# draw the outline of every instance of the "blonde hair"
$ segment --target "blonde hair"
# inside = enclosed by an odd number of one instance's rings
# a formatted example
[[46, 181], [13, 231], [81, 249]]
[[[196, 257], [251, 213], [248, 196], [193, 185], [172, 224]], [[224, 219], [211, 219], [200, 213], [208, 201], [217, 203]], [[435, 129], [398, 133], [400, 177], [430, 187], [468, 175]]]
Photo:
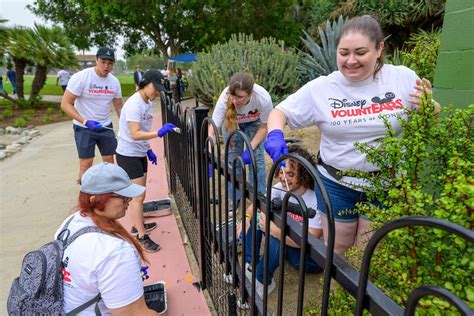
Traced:
[[255, 81], [251, 73], [244, 72], [238, 72], [233, 75], [230, 80], [228, 88], [228, 92], [227, 107], [225, 119], [225, 126], [227, 131], [231, 131], [237, 129], [237, 120], [236, 122], [237, 112], [231, 96], [235, 94], [236, 90], [241, 90], [245, 92], [249, 95], [252, 93]]

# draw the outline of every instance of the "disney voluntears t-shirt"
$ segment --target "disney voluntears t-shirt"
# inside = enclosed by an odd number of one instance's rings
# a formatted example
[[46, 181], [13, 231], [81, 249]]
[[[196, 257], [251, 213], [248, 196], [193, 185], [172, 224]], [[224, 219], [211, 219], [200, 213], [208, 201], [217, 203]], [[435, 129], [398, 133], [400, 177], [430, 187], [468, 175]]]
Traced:
[[[272, 100], [268, 92], [264, 88], [257, 84], [254, 84], [252, 93], [249, 102], [244, 106], [240, 107], [236, 107], [237, 116], [236, 119], [237, 123], [246, 123], [259, 120], [263, 123], [267, 122], [270, 113], [273, 108]], [[225, 119], [227, 108], [227, 103], [229, 96], [228, 87], [226, 87], [219, 97], [213, 112], [212, 119], [218, 128], [221, 127]]]
[[[134, 246], [123, 239], [100, 233], [91, 232], [82, 235], [67, 247], [64, 253], [63, 260], [64, 267], [62, 271], [63, 277], [64, 301], [64, 311], [68, 312], [92, 299], [100, 292], [102, 298], [99, 302], [99, 307], [102, 315], [111, 315], [109, 309], [121, 308], [134, 302], [144, 294], [140, 268], [140, 257]], [[81, 216], [77, 211], [68, 227], [71, 236], [81, 228], [89, 226], [96, 226], [90, 217]], [[81, 315], [95, 315], [95, 303], [79, 314]], [[70, 217], [68, 217], [61, 225], [55, 234], [55, 239], [63, 226]]]
[[[120, 84], [117, 78], [111, 74], [108, 74], [105, 78], [97, 75], [94, 67], [91, 67], [74, 74], [68, 82], [67, 89], [73, 94], [78, 97], [75, 101], [74, 105], [79, 114], [85, 119], [99, 121], [102, 125], [106, 126], [111, 124], [110, 110], [111, 100], [122, 97]], [[83, 123], [73, 120], [73, 124], [84, 127]]]
[[[340, 170], [354, 169], [364, 171], [377, 171], [377, 167], [367, 161], [366, 155], [361, 154], [354, 146], [354, 142], [365, 143], [376, 146], [380, 145], [379, 141], [385, 137], [386, 130], [383, 119], [388, 119], [395, 131], [398, 137], [402, 132], [398, 117], [407, 118], [403, 107], [410, 107], [410, 93], [416, 92], [414, 87], [418, 78], [415, 72], [403, 66], [384, 65], [375, 78], [371, 77], [363, 81], [357, 82], [348, 81], [338, 70], [327, 76], [323, 76], [311, 81], [279, 104], [276, 108], [284, 112], [290, 129], [299, 129], [315, 125], [321, 130], [320, 154], [323, 161], [327, 164]], [[360, 185], [367, 185], [363, 178], [343, 177], [340, 182], [347, 186]], [[322, 166], [318, 166], [318, 170], [325, 176], [337, 182]]]
[[153, 117], [152, 106], [151, 101], [145, 102], [139, 93], [135, 92], [125, 103], [122, 108], [119, 122], [118, 143], [116, 151], [119, 154], [124, 156], [139, 157], [145, 157], [148, 149], [148, 140], [133, 140], [129, 129], [128, 122], [136, 122], [140, 124], [139, 130], [149, 132], [151, 129]]
[[[311, 208], [316, 210], [316, 215], [312, 218], [308, 218], [308, 224], [309, 228], [322, 229], [320, 214], [317, 207], [317, 201], [315, 191], [308, 188], [302, 196], [307, 208]], [[287, 192], [288, 191], [284, 190], [281, 182], [279, 182], [272, 187], [271, 195], [271, 199], [278, 198], [282, 200]], [[300, 216], [290, 212], [286, 214], [293, 219], [298, 222], [303, 222], [303, 218]], [[290, 197], [288, 202], [295, 203], [299, 203], [294, 197]]]

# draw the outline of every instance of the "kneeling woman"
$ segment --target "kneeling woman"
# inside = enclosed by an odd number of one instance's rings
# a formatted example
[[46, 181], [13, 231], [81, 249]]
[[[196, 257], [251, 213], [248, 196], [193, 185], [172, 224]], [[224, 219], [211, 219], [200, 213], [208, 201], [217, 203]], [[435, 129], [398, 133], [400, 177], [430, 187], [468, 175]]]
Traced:
[[[121, 112], [119, 124], [118, 143], [116, 151], [117, 164], [123, 168], [134, 183], [145, 186], [147, 177], [147, 158], [153, 164], [157, 165], [157, 158], [150, 146], [148, 140], [159, 137], [163, 137], [167, 132], [173, 132], [174, 125], [170, 123], [166, 123], [162, 128], [157, 131], [151, 131], [153, 117], [152, 108], [152, 102], [164, 88], [162, 84], [163, 76], [159, 71], [151, 70], [145, 73], [142, 80], [138, 83], [138, 89], [125, 103]], [[144, 250], [148, 252], [157, 252], [161, 247], [149, 237], [146, 233], [157, 227], [156, 223], [144, 223], [143, 208], [143, 202], [145, 198], [145, 192], [141, 195], [133, 198], [130, 204], [130, 208], [132, 223], [131, 231], [137, 238]]]
[[78, 210], [63, 223], [56, 233], [56, 238], [66, 225], [70, 236], [82, 229], [88, 227], [98, 227], [104, 233], [94, 232], [86, 233], [81, 235], [65, 249], [63, 259], [64, 312], [70, 312], [87, 302], [91, 302], [100, 295], [100, 299], [97, 304], [92, 304], [82, 311], [80, 315], [96, 315], [95, 309], [99, 308], [101, 315], [159, 315], [155, 311], [148, 309], [145, 302], [140, 262], [145, 259], [143, 251], [138, 243], [117, 220], [124, 216], [131, 198], [141, 195], [145, 190], [144, 186], [134, 185], [123, 169], [113, 164], [102, 163], [89, 168], [83, 175], [80, 189]]

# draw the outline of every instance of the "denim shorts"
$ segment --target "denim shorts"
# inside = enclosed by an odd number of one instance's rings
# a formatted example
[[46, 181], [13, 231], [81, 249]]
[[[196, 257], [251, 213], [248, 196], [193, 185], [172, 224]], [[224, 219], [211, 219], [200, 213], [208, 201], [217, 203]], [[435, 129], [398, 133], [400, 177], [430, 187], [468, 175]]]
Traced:
[[148, 162], [146, 157], [136, 157], [124, 156], [117, 153], [116, 156], [117, 164], [126, 171], [126, 172], [131, 180], [142, 177], [147, 173], [147, 166]]
[[[355, 190], [329, 179], [323, 175], [318, 170], [318, 174], [325, 186], [329, 199], [329, 203], [332, 208], [335, 221], [340, 222], [356, 222], [359, 218], [368, 219], [366, 216], [355, 211], [356, 204], [362, 202], [373, 204], [381, 208], [381, 204], [377, 201], [368, 201], [366, 194], [364, 192]], [[316, 183], [315, 185], [318, 208], [324, 216], [327, 216], [327, 212], [322, 195]]]
[[[117, 140], [115, 136], [114, 131], [108, 129], [102, 128], [93, 130], [73, 124], [74, 133], [75, 141], [78, 153], [79, 159], [86, 159], [95, 157], [95, 146], [97, 145], [102, 156], [107, 156], [114, 155], [117, 145]], [[112, 128], [112, 124], [106, 127]]]

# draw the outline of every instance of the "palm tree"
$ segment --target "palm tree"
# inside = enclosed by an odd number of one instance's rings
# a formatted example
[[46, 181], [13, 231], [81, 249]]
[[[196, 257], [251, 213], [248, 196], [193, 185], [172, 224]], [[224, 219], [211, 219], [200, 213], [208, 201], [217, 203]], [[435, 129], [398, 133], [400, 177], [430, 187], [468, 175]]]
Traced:
[[31, 45], [34, 41], [29, 32], [27, 28], [18, 26], [9, 30], [9, 39], [6, 45], [6, 51], [13, 61], [15, 66], [16, 76], [16, 83], [17, 97], [20, 99], [24, 99], [24, 91], [23, 87], [24, 81], [24, 73], [25, 69], [28, 64], [33, 64], [29, 50]]
[[32, 84], [30, 99], [32, 103], [36, 102], [38, 96], [46, 81], [48, 70], [52, 68], [64, 68], [77, 66], [77, 63], [72, 46], [62, 29], [58, 27], [49, 28], [41, 25], [35, 24], [34, 28], [29, 30], [31, 37], [35, 39], [30, 48], [30, 54], [36, 65], [35, 75]]

